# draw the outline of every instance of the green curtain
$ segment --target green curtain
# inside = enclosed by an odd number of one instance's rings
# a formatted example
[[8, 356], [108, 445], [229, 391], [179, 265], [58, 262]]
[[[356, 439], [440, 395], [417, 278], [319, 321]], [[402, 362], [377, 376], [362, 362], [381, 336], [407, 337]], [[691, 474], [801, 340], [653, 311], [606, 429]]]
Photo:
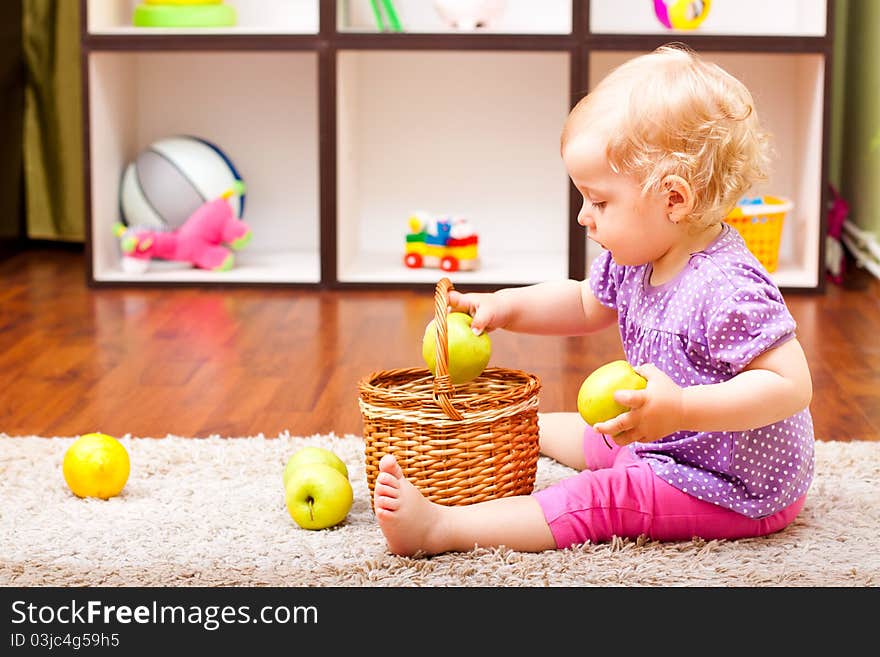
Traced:
[[859, 1], [850, 1], [847, 25], [847, 45], [845, 91], [845, 109], [842, 164], [843, 192], [851, 202], [852, 220], [862, 228], [880, 235], [880, 191], [876, 182], [880, 176], [880, 59], [880, 3]]
[[12, 243], [18, 240], [21, 230], [22, 138], [22, 127], [24, 87], [24, 70], [21, 51], [22, 45], [21, 5], [16, 1], [5, 8], [5, 20], [0, 22], [0, 98], [4, 99], [0, 105], [0, 241]]
[[79, 1], [71, 0], [23, 0], [23, 45], [26, 74], [23, 157], [24, 161], [26, 228], [27, 238], [61, 241], [83, 241], [85, 232], [81, 93]]
[[877, 183], [880, 178], [880, 2], [860, 0], [838, 0], [835, 6], [837, 28], [834, 57], [832, 150], [830, 164], [830, 177], [850, 205], [852, 222], [866, 230], [880, 236], [880, 187]]

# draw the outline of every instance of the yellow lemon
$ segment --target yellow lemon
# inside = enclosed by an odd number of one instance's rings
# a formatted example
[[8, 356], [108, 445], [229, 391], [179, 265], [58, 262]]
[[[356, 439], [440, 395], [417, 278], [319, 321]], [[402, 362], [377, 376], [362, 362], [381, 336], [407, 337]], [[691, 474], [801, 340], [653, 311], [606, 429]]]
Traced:
[[127, 481], [130, 471], [130, 462], [127, 450], [116, 438], [102, 433], [89, 433], [81, 436], [70, 445], [65, 454], [63, 462], [63, 475], [68, 486], [74, 494], [80, 497], [93, 497], [107, 499], [120, 493]]

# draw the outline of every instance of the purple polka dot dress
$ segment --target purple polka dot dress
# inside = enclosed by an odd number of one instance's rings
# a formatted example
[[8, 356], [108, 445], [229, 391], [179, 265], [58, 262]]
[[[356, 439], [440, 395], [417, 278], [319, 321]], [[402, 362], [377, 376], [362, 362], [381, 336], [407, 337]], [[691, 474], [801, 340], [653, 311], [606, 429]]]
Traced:
[[[706, 250], [692, 254], [687, 266], [672, 280], [659, 286], [650, 285], [651, 265], [617, 266], [607, 250], [595, 259], [590, 272], [590, 286], [599, 302], [616, 310], [626, 359], [633, 365], [652, 363], [682, 387], [723, 382], [740, 373], [757, 355], [794, 337], [796, 326], [777, 287], [734, 229], [724, 223], [722, 233]], [[782, 421], [746, 431], [679, 431], [654, 442], [631, 444], [635, 453], [650, 464], [656, 475], [675, 487], [698, 498], [738, 512], [750, 518], [761, 518], [778, 512], [805, 494], [812, 480], [814, 464], [813, 425], [808, 408]]]

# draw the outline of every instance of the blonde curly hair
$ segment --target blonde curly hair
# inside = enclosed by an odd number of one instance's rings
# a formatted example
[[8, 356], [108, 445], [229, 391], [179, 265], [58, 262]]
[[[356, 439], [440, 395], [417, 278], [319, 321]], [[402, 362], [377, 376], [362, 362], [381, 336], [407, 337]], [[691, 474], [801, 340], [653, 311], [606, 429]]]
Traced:
[[608, 139], [606, 153], [612, 170], [640, 181], [643, 192], [658, 191], [665, 175], [678, 175], [688, 181], [694, 192], [695, 204], [688, 220], [697, 226], [708, 227], [722, 221], [740, 198], [754, 185], [767, 179], [771, 154], [770, 137], [759, 122], [753, 98], [744, 84], [715, 64], [706, 61], [684, 45], [670, 44], [629, 60], [615, 69], [573, 107], [563, 128], [561, 140], [562, 149], [574, 134], [585, 128], [603, 130]]

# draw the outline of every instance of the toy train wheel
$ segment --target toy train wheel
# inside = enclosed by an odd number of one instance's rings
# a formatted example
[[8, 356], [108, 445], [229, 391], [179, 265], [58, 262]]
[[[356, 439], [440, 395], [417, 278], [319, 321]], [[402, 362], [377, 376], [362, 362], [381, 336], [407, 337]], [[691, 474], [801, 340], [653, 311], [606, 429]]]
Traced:
[[423, 265], [423, 259], [421, 255], [416, 253], [407, 253], [404, 258], [404, 264], [409, 268], [421, 268]]
[[447, 272], [456, 272], [459, 268], [459, 263], [458, 259], [451, 256], [446, 256], [441, 259], [440, 265], [441, 269]]

